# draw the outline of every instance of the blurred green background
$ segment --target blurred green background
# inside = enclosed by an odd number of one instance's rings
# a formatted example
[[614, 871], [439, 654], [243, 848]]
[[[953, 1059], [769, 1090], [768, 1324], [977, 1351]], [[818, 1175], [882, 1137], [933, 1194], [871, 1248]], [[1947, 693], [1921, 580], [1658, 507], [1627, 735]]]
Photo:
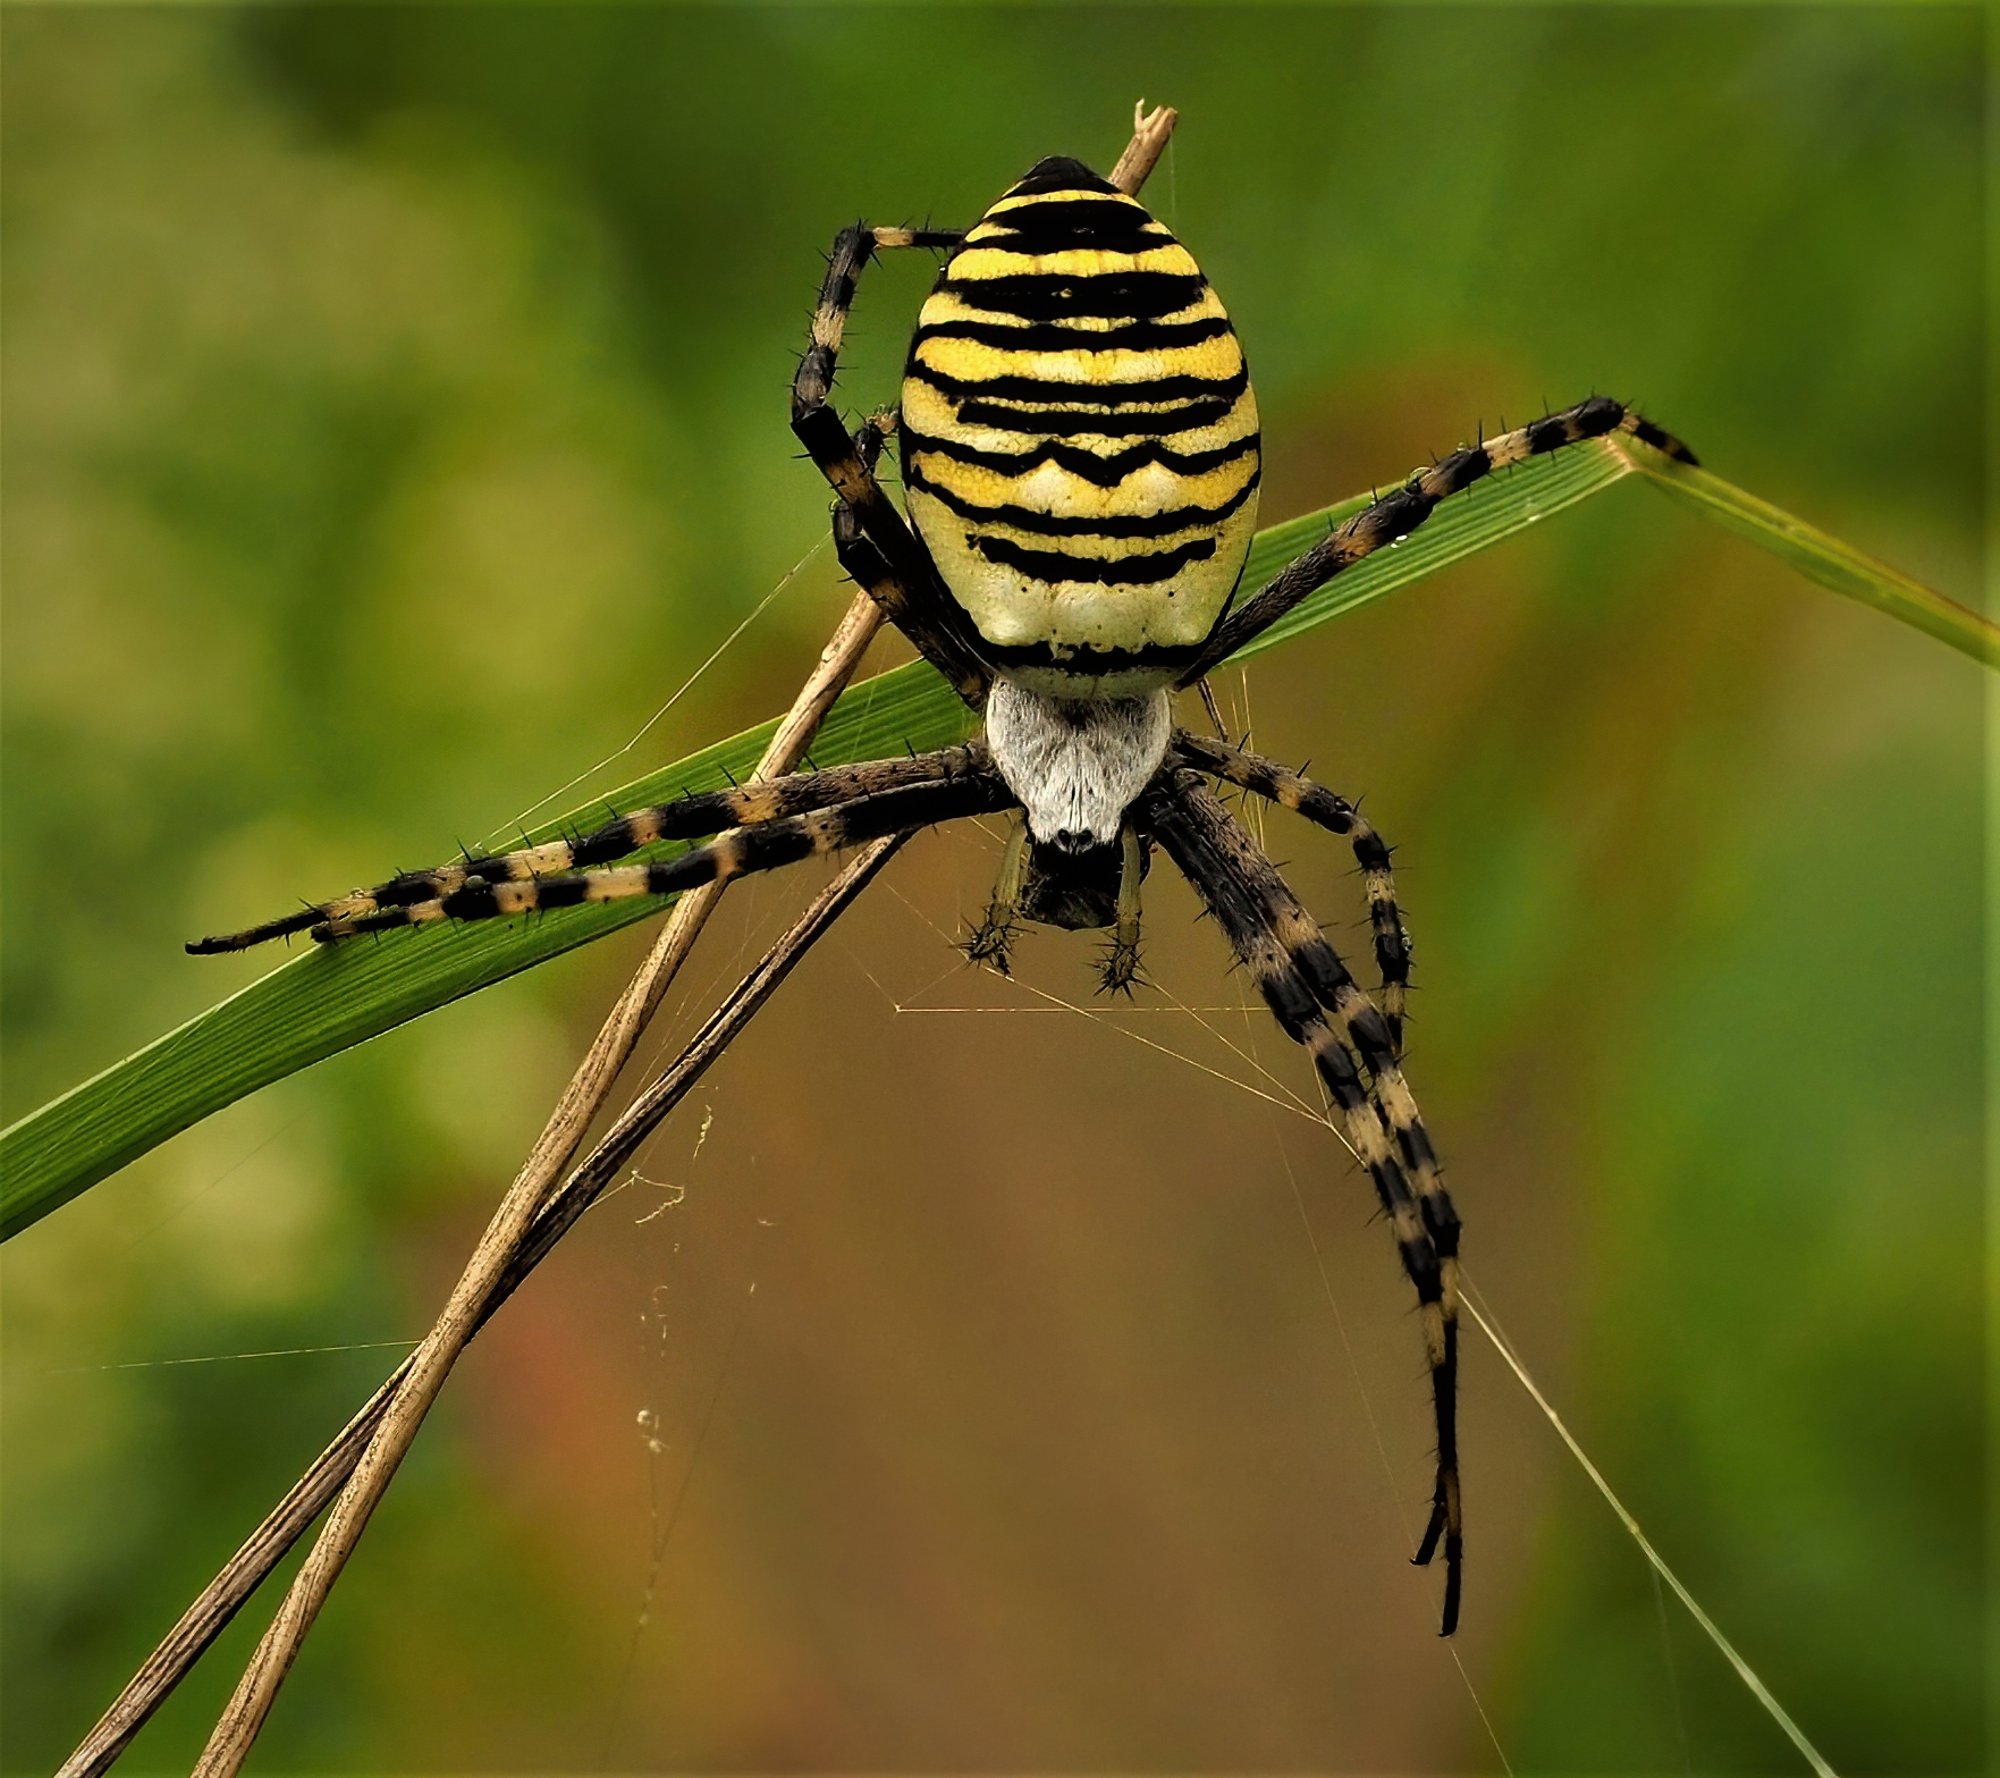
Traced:
[[[1982, 21], [1974, 9], [9, 8], [5, 12], [5, 1101], [18, 1116], [270, 966], [183, 958], [180, 941], [498, 833], [579, 774], [605, 788], [780, 708], [841, 607], [816, 476], [792, 456], [784, 390], [827, 240], [850, 218], [966, 220], [1043, 153], [1112, 159], [1140, 94], [1184, 113], [1149, 193], [1229, 301], [1260, 381], [1272, 520], [1395, 476], [1433, 450], [1597, 388], [1642, 402], [1724, 474], [1964, 599], [1978, 596]], [[1152, 995], [1086, 1020], [1092, 939], [1036, 934], [1013, 987], [958, 967], [947, 941], [989, 888], [998, 842], [971, 828], [916, 843], [465, 1363], [312, 1639], [259, 1751], [265, 1771], [814, 1770], [1795, 1771], [1798, 1756], [1670, 1600], [1490, 1348], [1466, 1363], [1469, 1600], [1457, 1643], [1434, 1638], [1435, 1580], [1405, 1565], [1428, 1482], [1421, 1361], [1391, 1249], [1334, 1141], [1286, 1108], [1311, 1082], [1164, 872], [1150, 887]], [[1470, 1277], [1668, 1558], [1842, 1772], [1962, 1772], [1982, 1767], [1981, 698], [1978, 669], [1632, 486], [1222, 682], [1234, 719], [1367, 806], [1399, 854], [1420, 967], [1412, 1072], [1467, 1216]], [[30, 1231], [5, 1254], [4, 1766], [45, 1770], [429, 1316], [645, 935], [629, 934], [452, 1008], [213, 1118]], [[809, 873], [735, 891], [647, 1053], [659, 1057], [807, 894]], [[856, 408], [887, 399], [927, 263], [870, 274], [842, 392]], [[184, 1769], [251, 1644], [241, 1624], [137, 1745], [133, 1769]], [[1362, 949], [1349, 859], [1273, 817], [1270, 838], [1311, 905]], [[667, 697], [809, 555], [764, 615], [623, 755]]]

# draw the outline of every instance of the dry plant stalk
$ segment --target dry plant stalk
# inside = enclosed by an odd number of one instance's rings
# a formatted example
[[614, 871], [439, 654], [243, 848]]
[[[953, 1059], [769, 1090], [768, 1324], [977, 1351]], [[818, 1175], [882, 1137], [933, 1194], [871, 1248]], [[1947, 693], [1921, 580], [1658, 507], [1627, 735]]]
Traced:
[[1156, 107], [1149, 112], [1143, 97], [1134, 106], [1134, 136], [1108, 176], [1110, 182], [1126, 193], [1136, 196], [1165, 150], [1178, 121], [1178, 113], [1171, 107]]
[[[557, 1195], [552, 1192], [727, 885], [712, 882], [680, 898], [647, 960], [616, 1002], [491, 1221], [438, 1320], [417, 1349], [371, 1398], [184, 1615], [62, 1769], [63, 1778], [104, 1771], [338, 1487], [332, 1513], [225, 1709], [196, 1769], [199, 1778], [219, 1778], [240, 1770], [300, 1646], [454, 1363], [484, 1321], [583, 1210], [637, 1145], [755, 1010], [805, 949], [901, 844], [892, 838], [865, 849], [695, 1039], [674, 1068], [642, 1096]], [[759, 762], [757, 777], [781, 775], [796, 766], [884, 619], [866, 592], [858, 594]], [[1136, 194], [1162, 155], [1178, 119], [1171, 107], [1148, 108], [1135, 106], [1133, 137], [1109, 176], [1120, 189]], [[571, 1202], [566, 1215], [549, 1216], [560, 1198]]]
[[[816, 940], [872, 879], [907, 837], [894, 834], [859, 851], [692, 1038], [669, 1069], [639, 1094], [613, 1127], [538, 1210], [523, 1242], [474, 1321], [475, 1334], [623, 1171], [644, 1140], [702, 1076]], [[61, 1769], [61, 1778], [81, 1778], [107, 1770], [137, 1731], [353, 1472], [411, 1366], [407, 1358], [337, 1436], [192, 1605]]]
[[[64, 1765], [60, 1778], [80, 1778], [105, 1771], [295, 1540], [372, 1455], [384, 1488], [455, 1356], [542, 1253], [515, 1269], [508, 1264], [526, 1253], [528, 1228], [587, 1131], [725, 887], [717, 882], [682, 896], [646, 961], [616, 1002], [493, 1219], [432, 1334], [378, 1389], [182, 1616]], [[857, 595], [760, 760], [757, 776], [778, 775], [797, 762], [881, 625], [880, 610], [865, 592]], [[455, 1342], [420, 1405], [405, 1389], [449, 1319]], [[666, 1079], [678, 1074], [694, 1051], [693, 1044]], [[385, 1443], [391, 1424], [398, 1426], [393, 1448]]]
[[[195, 1770], [197, 1778], [219, 1778], [239, 1771], [314, 1620], [452, 1369], [483, 1319], [481, 1311], [525, 1241], [532, 1220], [604, 1102], [725, 887], [717, 881], [679, 900], [650, 955], [615, 1004], [473, 1252], [437, 1321], [404, 1366], [403, 1374], [308, 1555], [225, 1709]], [[866, 592], [858, 594], [817, 669], [760, 759], [757, 777], [781, 775], [798, 762], [826, 709], [850, 676], [880, 624], [879, 610]]]

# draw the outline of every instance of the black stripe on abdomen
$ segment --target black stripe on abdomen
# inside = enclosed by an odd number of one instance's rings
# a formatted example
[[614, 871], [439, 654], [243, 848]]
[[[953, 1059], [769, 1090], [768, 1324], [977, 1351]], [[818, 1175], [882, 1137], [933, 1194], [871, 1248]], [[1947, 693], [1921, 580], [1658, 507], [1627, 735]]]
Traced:
[[1171, 578], [1192, 562], [1210, 559], [1217, 550], [1214, 538], [1199, 538], [1167, 550], [1123, 555], [1106, 558], [1035, 549], [998, 536], [973, 534], [967, 541], [986, 559], [1048, 584], [1073, 583], [1138, 586], [1154, 585]]
[[1028, 322], [1048, 322], [1083, 316], [1131, 320], [1158, 319], [1191, 307], [1207, 291], [1206, 280], [1198, 273], [1131, 271], [1078, 276], [1046, 274], [1011, 274], [982, 278], [945, 277], [937, 288], [976, 309], [1016, 316]]
[[981, 505], [923, 474], [913, 461], [905, 465], [906, 480], [912, 487], [918, 487], [959, 516], [973, 522], [1001, 524], [1015, 530], [1062, 537], [1138, 538], [1161, 537], [1198, 527], [1217, 525], [1239, 508], [1259, 486], [1260, 472], [1254, 471], [1238, 491], [1216, 507], [1187, 506], [1145, 513], [1082, 515], [1048, 513], [1008, 502]]
[[1008, 351], [1094, 352], [1116, 350], [1159, 352], [1203, 343], [1232, 333], [1227, 317], [1218, 315], [1182, 322], [1135, 320], [1124, 326], [1101, 330], [1070, 327], [1057, 323], [1010, 323], [957, 319], [920, 325], [912, 342], [912, 352], [929, 339], [960, 339]]
[[1114, 194], [1118, 189], [1080, 160], [1064, 156], [1047, 156], [1036, 163], [1005, 195], [1010, 198], [1050, 191]]
[[1048, 642], [1005, 646], [982, 639], [981, 654], [998, 670], [1034, 668], [1072, 673], [1080, 678], [1100, 677], [1144, 668], [1150, 671], [1177, 671], [1191, 664], [1200, 654], [1200, 645], [1145, 644], [1135, 648], [1098, 649], [1080, 646], [1060, 650]]
[[1154, 240], [1173, 241], [1173, 237], [1139, 205], [1117, 194], [1079, 191], [1060, 198], [1047, 198], [1033, 204], [1015, 204], [1008, 201], [1014, 194], [1004, 197], [979, 221], [1019, 232], [1034, 228], [1067, 233], [1074, 243], [1090, 244], [1103, 233], [1150, 222], [1161, 230]]
[[1010, 407], [971, 398], [959, 403], [957, 419], [964, 426], [1017, 433], [1047, 440], [1078, 436], [1129, 437], [1162, 437], [1216, 426], [1236, 409], [1236, 397], [1220, 397], [1193, 401], [1160, 411], [1136, 411]]
[[1008, 231], [964, 242], [965, 251], [994, 251], [1012, 256], [1034, 257], [1084, 248], [1111, 253], [1134, 255], [1176, 245], [1174, 236], [1128, 205], [1103, 205], [1097, 218], [1089, 223], [1053, 221], [1039, 213], [1059, 207], [1052, 204], [1031, 206], [1023, 211], [986, 219]]
[[1010, 477], [1019, 477], [1051, 463], [1100, 488], [1111, 488], [1138, 469], [1156, 465], [1178, 475], [1200, 475], [1257, 452], [1260, 441], [1257, 431], [1221, 445], [1198, 451], [1175, 451], [1153, 437], [1115, 452], [1100, 454], [1050, 438], [1021, 453], [991, 450], [916, 432], [905, 425], [902, 434], [906, 464], [924, 452]]
[[959, 378], [938, 370], [913, 356], [907, 374], [948, 396], [976, 401], [1061, 402], [1074, 406], [1122, 407], [1206, 399], [1233, 403], [1249, 385], [1247, 367], [1240, 367], [1233, 375], [1216, 378], [1184, 374], [1121, 382], [1084, 383], [1030, 375], [1002, 375], [981, 379]]

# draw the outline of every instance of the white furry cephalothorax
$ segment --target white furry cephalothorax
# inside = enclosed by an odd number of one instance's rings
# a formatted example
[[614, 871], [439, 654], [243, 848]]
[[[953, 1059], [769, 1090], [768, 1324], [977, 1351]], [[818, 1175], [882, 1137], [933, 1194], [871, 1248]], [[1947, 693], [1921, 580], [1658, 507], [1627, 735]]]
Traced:
[[986, 738], [996, 767], [1025, 810], [1030, 833], [1036, 841], [1075, 850], [1118, 842], [1123, 815], [1164, 760], [1172, 724], [1170, 695], [1164, 689], [1138, 698], [1056, 699], [1000, 677], [992, 685], [986, 710]]

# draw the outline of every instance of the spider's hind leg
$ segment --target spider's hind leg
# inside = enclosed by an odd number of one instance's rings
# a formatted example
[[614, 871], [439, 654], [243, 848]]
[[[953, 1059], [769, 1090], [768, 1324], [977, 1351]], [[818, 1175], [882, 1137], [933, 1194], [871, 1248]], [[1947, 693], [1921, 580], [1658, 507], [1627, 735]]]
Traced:
[[1379, 1001], [1396, 1057], [1402, 1054], [1412, 949], [1396, 895], [1389, 846], [1349, 801], [1270, 759], [1249, 750], [1182, 730], [1176, 733], [1174, 745], [1180, 757], [1204, 771], [1291, 810], [1317, 826], [1348, 841], [1363, 878], [1380, 983]]
[[1437, 1158], [1401, 1070], [1383, 1013], [1368, 1000], [1268, 857], [1192, 771], [1169, 770], [1154, 780], [1142, 805], [1152, 831], [1211, 911], [1285, 1033], [1308, 1051], [1338, 1115], [1350, 1148], [1368, 1173], [1395, 1234], [1402, 1263], [1418, 1297], [1432, 1387], [1437, 1456], [1431, 1518], [1414, 1560], [1423, 1565], [1442, 1547], [1447, 1565], [1441, 1633], [1450, 1634], [1458, 1620], [1462, 1569], [1462, 1521], [1456, 1425], [1458, 1219], [1443, 1186]]

